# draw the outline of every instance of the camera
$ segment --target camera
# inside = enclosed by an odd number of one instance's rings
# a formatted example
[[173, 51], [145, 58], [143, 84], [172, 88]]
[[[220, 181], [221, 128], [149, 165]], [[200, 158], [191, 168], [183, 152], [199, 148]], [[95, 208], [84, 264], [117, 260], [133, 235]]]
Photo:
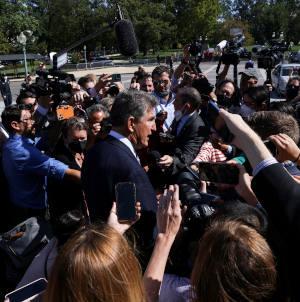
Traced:
[[257, 64], [258, 68], [268, 69], [272, 69], [278, 64], [282, 61], [284, 52], [288, 50], [289, 47], [285, 41], [280, 42], [276, 41], [271, 41], [269, 47], [265, 46], [264, 46], [260, 48], [255, 48], [255, 46], [252, 50], [257, 56]]
[[202, 45], [201, 40], [194, 40], [190, 45], [189, 49], [189, 53], [193, 56], [195, 57], [199, 55], [201, 56], [202, 54]]
[[189, 237], [195, 239], [199, 239], [203, 233], [207, 224], [211, 217], [215, 214], [216, 210], [213, 202], [221, 198], [213, 194], [201, 193], [198, 188], [199, 184], [199, 177], [195, 173], [191, 173], [190, 169], [186, 168], [179, 175], [177, 179], [177, 183], [179, 184], [179, 196], [181, 201], [183, 205], [187, 206], [187, 211], [183, 223], [183, 228], [185, 232], [187, 232]]
[[161, 143], [174, 143], [175, 141], [175, 136], [174, 136], [169, 133], [160, 132], [159, 134], [159, 138]]
[[226, 42], [225, 46], [222, 50], [222, 55], [221, 59], [224, 64], [227, 65], [238, 65], [240, 56], [244, 51], [243, 47], [242, 46], [245, 40], [245, 36], [243, 34], [239, 34], [236, 36], [231, 40]]
[[72, 95], [72, 87], [70, 83], [71, 82], [76, 80], [73, 74], [70, 74], [60, 71], [49, 70], [51, 71], [38, 71], [36, 72], [38, 76], [35, 83], [31, 84], [31, 88], [36, 92], [37, 97], [42, 96], [50, 96], [54, 102], [55, 107], [63, 103], [67, 103], [71, 99]]
[[208, 95], [213, 91], [214, 87], [215, 86], [211, 84], [206, 77], [202, 77], [195, 79], [192, 83], [192, 87], [196, 88], [200, 93], [204, 95]]

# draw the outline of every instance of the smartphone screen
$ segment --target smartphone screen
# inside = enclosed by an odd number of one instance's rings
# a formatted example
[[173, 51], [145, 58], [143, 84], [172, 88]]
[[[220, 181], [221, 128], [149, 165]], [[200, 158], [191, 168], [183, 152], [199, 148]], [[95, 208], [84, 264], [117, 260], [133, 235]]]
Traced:
[[235, 185], [238, 184], [239, 180], [239, 169], [235, 165], [224, 163], [218, 163], [200, 162], [199, 165], [199, 169], [200, 179], [204, 181], [207, 181], [215, 183], [227, 184], [231, 184]]
[[10, 302], [21, 302], [30, 301], [36, 297], [43, 292], [46, 288], [48, 283], [46, 279], [42, 278], [37, 280], [36, 280], [26, 285], [7, 294], [6, 293], [5, 299], [9, 299]]
[[136, 205], [136, 187], [134, 183], [130, 182], [121, 182], [117, 184], [116, 184], [115, 188], [116, 200], [117, 214], [119, 222], [120, 221], [131, 221], [135, 220], [136, 214], [135, 203]]
[[121, 82], [121, 74], [112, 74], [112, 82]]

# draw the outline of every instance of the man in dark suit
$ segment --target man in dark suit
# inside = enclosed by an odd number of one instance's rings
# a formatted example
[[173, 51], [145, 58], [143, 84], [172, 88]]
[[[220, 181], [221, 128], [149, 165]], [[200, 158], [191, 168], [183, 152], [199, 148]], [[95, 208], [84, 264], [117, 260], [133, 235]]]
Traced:
[[[277, 260], [277, 267], [279, 274], [278, 285], [284, 289], [290, 299], [283, 299], [291, 301], [300, 301], [299, 277], [300, 265], [299, 256], [300, 252], [299, 248], [300, 244], [299, 236], [300, 230], [300, 184], [293, 179], [282, 165], [279, 164], [256, 133], [245, 123], [239, 115], [231, 114], [221, 108], [220, 115], [224, 120], [229, 130], [234, 136], [233, 144], [234, 144], [245, 153], [253, 169], [252, 173], [254, 177], [251, 185], [255, 194], [261, 205], [256, 205], [259, 207], [263, 206], [268, 215], [268, 219], [272, 227], [269, 231], [272, 236], [272, 246], [274, 243], [274, 239], [278, 240], [275, 249]], [[277, 147], [281, 146], [282, 150], [287, 148], [287, 142], [281, 143], [273, 137], [273, 141]], [[244, 178], [240, 176], [240, 181], [245, 182]], [[300, 153], [294, 161], [299, 160]]]
[[180, 89], [176, 96], [174, 103], [175, 111], [175, 117], [171, 127], [171, 133], [175, 138], [174, 144], [166, 154], [160, 158], [159, 164], [162, 169], [166, 169], [173, 175], [177, 174], [185, 165], [189, 165], [195, 158], [204, 140], [204, 138], [208, 133], [207, 129], [202, 119], [197, 113], [201, 103], [201, 97], [199, 93], [195, 88], [189, 87], [185, 87]]
[[132, 182], [136, 184], [137, 200], [141, 202], [142, 210], [155, 212], [156, 208], [156, 196], [152, 186], [144, 170], [141, 166], [136, 151], [137, 149], [147, 147], [151, 132], [156, 129], [155, 122], [154, 108], [156, 104], [155, 99], [151, 96], [143, 92], [136, 90], [122, 93], [117, 96], [110, 113], [111, 117], [112, 129], [107, 138], [96, 143], [88, 152], [85, 158], [82, 171], [83, 177], [83, 185], [92, 222], [99, 219], [105, 220], [108, 218], [115, 196], [115, 185], [120, 182]]

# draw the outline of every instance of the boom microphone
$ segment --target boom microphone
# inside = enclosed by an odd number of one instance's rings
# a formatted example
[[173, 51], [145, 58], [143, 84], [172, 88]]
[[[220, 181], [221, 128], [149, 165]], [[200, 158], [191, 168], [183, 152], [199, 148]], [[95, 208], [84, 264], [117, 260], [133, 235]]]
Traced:
[[117, 21], [115, 25], [115, 29], [117, 40], [119, 50], [121, 54], [125, 56], [130, 56], [128, 57], [135, 55], [138, 51], [138, 45], [136, 37], [134, 30], [133, 25], [129, 20], [122, 19], [118, 21]]

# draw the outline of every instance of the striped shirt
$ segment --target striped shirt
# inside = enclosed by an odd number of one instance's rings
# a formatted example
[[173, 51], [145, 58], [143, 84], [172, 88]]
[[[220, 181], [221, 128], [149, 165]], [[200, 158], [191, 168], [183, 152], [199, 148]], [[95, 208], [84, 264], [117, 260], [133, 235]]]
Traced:
[[202, 162], [222, 162], [227, 160], [225, 159], [227, 159], [225, 155], [221, 150], [214, 148], [211, 142], [207, 141], [202, 145], [198, 154], [194, 160], [193, 162], [195, 163]]

